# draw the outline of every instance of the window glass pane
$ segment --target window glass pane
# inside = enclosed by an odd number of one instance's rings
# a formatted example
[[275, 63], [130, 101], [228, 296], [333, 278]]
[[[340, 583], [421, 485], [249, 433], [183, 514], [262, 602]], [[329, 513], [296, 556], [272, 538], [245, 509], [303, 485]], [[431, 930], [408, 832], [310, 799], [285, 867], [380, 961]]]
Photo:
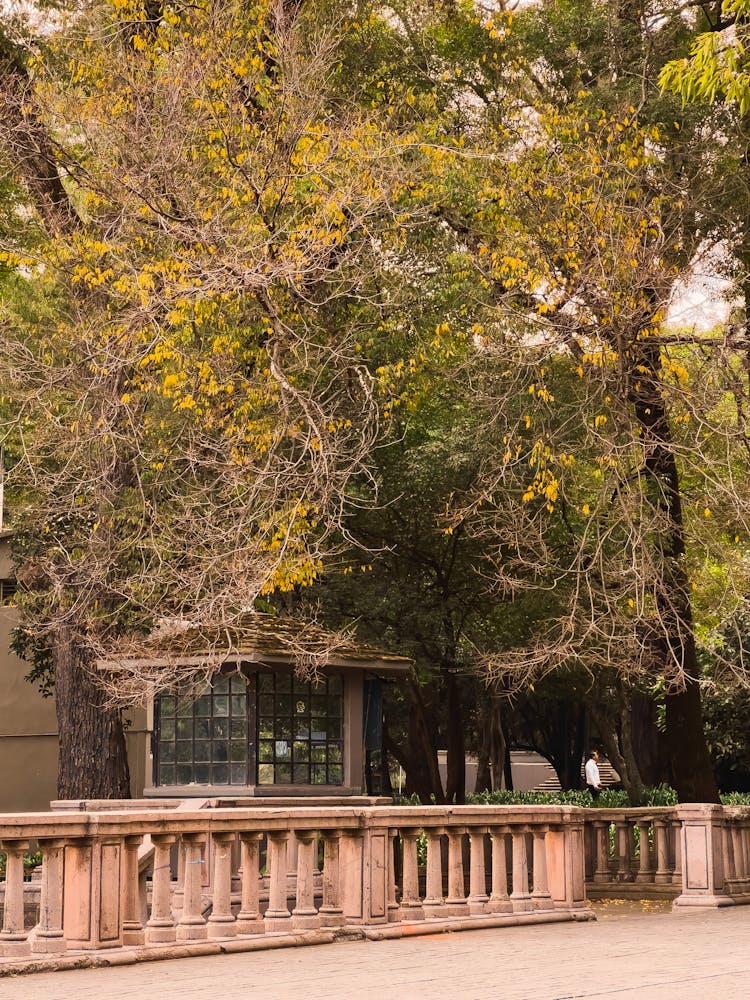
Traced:
[[195, 716], [208, 717], [211, 713], [211, 699], [209, 695], [204, 695], [195, 702]]
[[230, 692], [234, 695], [240, 695], [244, 698], [248, 686], [245, 677], [235, 671], [230, 677]]
[[340, 719], [329, 719], [327, 723], [327, 731], [329, 739], [340, 740], [342, 736], [342, 725]]
[[258, 764], [258, 784], [273, 784], [274, 780], [274, 768], [273, 764], [267, 763]]
[[193, 707], [192, 702], [180, 699], [177, 706], [177, 716], [180, 718], [192, 718], [193, 712]]
[[312, 765], [312, 784], [326, 784], [326, 769], [325, 765]]
[[287, 764], [277, 764], [275, 768], [275, 784], [286, 784], [291, 783], [291, 765]]
[[233, 741], [231, 744], [231, 761], [236, 763], [245, 761], [247, 756], [247, 748], [244, 741]]
[[274, 675], [275, 677], [275, 687], [277, 692], [290, 692], [292, 688], [292, 678], [291, 674], [278, 673]]
[[313, 717], [311, 722], [312, 739], [325, 740], [328, 730], [328, 726], [327, 719], [319, 717]]
[[341, 677], [338, 675], [333, 675], [327, 678], [327, 682], [328, 692], [333, 695], [340, 695], [342, 690], [341, 681]]
[[309, 760], [309, 744], [305, 741], [296, 741], [293, 746], [294, 761], [304, 762]]
[[210, 779], [209, 776], [209, 765], [207, 764], [197, 764], [195, 768], [195, 782], [199, 784], [209, 784]]
[[281, 695], [276, 698], [275, 710], [277, 715], [291, 716], [293, 712], [293, 698], [289, 695]]
[[159, 771], [159, 784], [175, 784], [175, 766], [170, 764], [171, 765], [161, 765]]
[[291, 740], [292, 736], [292, 724], [290, 718], [276, 718], [274, 726], [274, 734], [277, 739]]
[[229, 680], [228, 676], [224, 674], [220, 674], [214, 678], [211, 686], [214, 693], [225, 694], [229, 688]]
[[176, 734], [178, 739], [192, 738], [193, 732], [193, 721], [191, 717], [187, 719], [178, 719]]
[[291, 747], [289, 741], [285, 740], [275, 740], [274, 746], [275, 756], [277, 760], [282, 759], [288, 759], [291, 755]]
[[328, 745], [328, 760], [332, 763], [340, 763], [342, 760], [342, 753], [340, 744], [330, 743]]
[[295, 764], [293, 768], [293, 782], [299, 784], [310, 784], [309, 771], [308, 764]]
[[196, 740], [194, 744], [194, 761], [207, 762], [210, 760], [210, 744], [208, 740]]
[[159, 729], [160, 740], [173, 740], [175, 737], [175, 723], [173, 719], [161, 719]]
[[177, 784], [188, 784], [192, 779], [192, 765], [178, 764], [176, 767], [175, 780]]
[[263, 740], [259, 742], [258, 749], [258, 756], [260, 761], [264, 762], [269, 761], [273, 761], [274, 757], [273, 748], [273, 743], [270, 741]]
[[328, 783], [333, 784], [341, 784], [343, 781], [343, 773], [341, 765], [331, 765], [328, 770]]
[[228, 738], [229, 730], [229, 720], [224, 718], [214, 718], [212, 721], [212, 734], [214, 739], [224, 739]]
[[259, 698], [258, 709], [260, 716], [272, 717], [274, 713], [274, 699], [272, 695], [263, 695]]
[[162, 718], [174, 716], [175, 710], [175, 698], [172, 696], [167, 696], [165, 695], [160, 697], [160, 714]]
[[230, 770], [230, 776], [231, 784], [247, 784], [247, 769], [246, 764], [242, 764], [232, 764]]
[[240, 695], [231, 695], [231, 712], [232, 716], [244, 716], [246, 711], [246, 703], [245, 694]]
[[195, 719], [195, 739], [209, 739], [211, 732], [211, 719], [206, 718]]
[[213, 699], [213, 716], [227, 716], [229, 713], [229, 703], [228, 696], [224, 695], [216, 695]]
[[246, 738], [247, 721], [245, 717], [241, 717], [239, 718], [232, 718], [230, 728], [230, 733], [232, 738]]
[[212, 759], [216, 762], [226, 762], [228, 758], [228, 746], [226, 741], [215, 741], [212, 746]]
[[313, 695], [311, 699], [311, 709], [314, 715], [325, 715], [327, 712], [329, 699], [325, 696], [317, 695]]
[[305, 718], [295, 718], [294, 723], [294, 733], [295, 739], [309, 739], [310, 734], [309, 727], [309, 720]]
[[272, 717], [264, 720], [260, 720], [258, 726], [258, 738], [271, 738], [273, 735], [273, 722]]
[[258, 689], [260, 693], [268, 692], [272, 692], [274, 688], [274, 675], [269, 673], [261, 673], [257, 675], [258, 677]]
[[191, 762], [193, 759], [193, 746], [192, 741], [177, 741], [176, 746], [176, 758], [178, 762], [183, 763]]
[[159, 756], [161, 763], [173, 763], [175, 759], [175, 744], [172, 742], [161, 742], [159, 745]]
[[215, 764], [212, 769], [212, 781], [216, 784], [228, 784], [229, 773], [227, 764]]

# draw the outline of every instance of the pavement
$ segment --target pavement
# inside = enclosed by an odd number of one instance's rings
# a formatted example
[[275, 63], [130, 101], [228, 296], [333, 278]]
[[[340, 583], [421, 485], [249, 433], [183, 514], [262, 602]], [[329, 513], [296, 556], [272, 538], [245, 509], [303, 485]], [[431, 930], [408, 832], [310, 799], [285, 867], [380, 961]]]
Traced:
[[598, 922], [519, 926], [380, 941], [343, 941], [325, 945], [152, 962], [120, 967], [40, 973], [0, 980], [0, 1000], [194, 1000], [419, 1000], [706, 1000], [746, 1000], [750, 995], [750, 905], [708, 911], [671, 913], [667, 904], [606, 901], [594, 904]]

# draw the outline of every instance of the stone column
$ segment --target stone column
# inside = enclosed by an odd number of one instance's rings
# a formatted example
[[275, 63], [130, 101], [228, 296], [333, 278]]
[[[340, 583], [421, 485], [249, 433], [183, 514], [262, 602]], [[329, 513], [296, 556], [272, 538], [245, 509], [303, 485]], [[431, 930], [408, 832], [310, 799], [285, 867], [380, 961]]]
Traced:
[[514, 911], [525, 911], [533, 909], [533, 904], [529, 890], [529, 879], [526, 834], [526, 827], [511, 830], [513, 859], [513, 889], [510, 897], [512, 902]]
[[264, 917], [266, 932], [288, 932], [291, 928], [291, 915], [288, 909], [287, 902], [288, 841], [289, 833], [285, 830], [277, 830], [268, 833], [268, 863], [270, 875], [269, 905]]
[[470, 847], [470, 893], [467, 901], [470, 914], [478, 914], [487, 912], [487, 906], [489, 898], [486, 892], [485, 855], [484, 849], [485, 843], [486, 827], [469, 829]]
[[426, 893], [423, 903], [425, 916], [431, 918], [439, 918], [445, 915], [445, 911], [443, 892], [442, 863], [442, 830], [438, 828], [431, 828], [426, 831], [427, 841]]
[[447, 895], [445, 899], [446, 914], [452, 916], [468, 916], [469, 909], [465, 895], [463, 853], [463, 837], [465, 830], [459, 827], [450, 827], [446, 830], [448, 838], [448, 872]]
[[240, 934], [258, 934], [265, 932], [265, 925], [259, 909], [259, 888], [260, 884], [259, 869], [259, 860], [261, 833], [253, 832], [240, 832], [241, 854], [241, 903], [236, 922], [236, 931]]
[[717, 907], [730, 905], [733, 901], [726, 888], [726, 872], [723, 842], [724, 811], [722, 806], [710, 804], [681, 804], [676, 807], [677, 815], [681, 825], [682, 893], [673, 903], [675, 910], [690, 907]]
[[[324, 830], [322, 834], [324, 849], [324, 865], [322, 875], [322, 903], [319, 913], [321, 926], [328, 927], [336, 927], [345, 925], [345, 920], [341, 904], [340, 885], [340, 846], [341, 830]], [[392, 856], [390, 868], [392, 873]]]
[[546, 835], [549, 829], [546, 825], [532, 828], [533, 842], [533, 880], [532, 897], [535, 907], [545, 909], [551, 907], [551, 896], [548, 885], [546, 846]]
[[45, 839], [38, 842], [43, 855], [39, 922], [32, 933], [31, 944], [31, 954], [58, 954], [67, 951], [67, 946], [62, 925], [63, 903], [63, 854], [65, 843], [64, 839]]
[[3, 925], [0, 935], [0, 955], [7, 957], [26, 956], [30, 954], [30, 947], [24, 921], [24, 873], [23, 858], [29, 847], [28, 840], [3, 840], [2, 848], [6, 855], [5, 887]]
[[129, 835], [124, 838], [123, 847], [123, 863], [122, 867], [123, 881], [123, 944], [127, 946], [139, 946], [145, 944], [145, 932], [142, 922], [142, 912], [140, 888], [141, 884], [139, 868], [138, 853], [139, 848], [143, 841], [143, 835]]
[[508, 894], [506, 839], [508, 828], [504, 827], [490, 827], [490, 833], [492, 844], [492, 866], [491, 875], [492, 879], [491, 894], [487, 906], [487, 910], [492, 913], [503, 912], [511, 912], [513, 907]]
[[654, 823], [657, 868], [654, 877], [655, 884], [670, 884], [672, 873], [669, 864], [669, 840], [668, 833], [669, 821], [660, 819], [656, 819]]
[[310, 929], [318, 929], [321, 925], [321, 921], [317, 910], [314, 905], [314, 886], [313, 881], [315, 866], [315, 857], [316, 837], [314, 831], [296, 830], [297, 851], [296, 904], [292, 913], [292, 928], [301, 930]]
[[620, 882], [625, 882], [630, 880], [630, 823], [626, 820], [615, 820], [615, 837], [617, 864], [616, 879]]
[[145, 939], [147, 944], [174, 942], [176, 938], [176, 929], [172, 913], [171, 886], [171, 849], [176, 840], [176, 835], [152, 834], [154, 853], [152, 883], [152, 899], [151, 916], [146, 925]]
[[231, 908], [232, 850], [236, 835], [232, 832], [221, 831], [212, 833], [213, 876], [212, 911], [207, 923], [207, 938], [223, 938], [236, 936], [237, 930], [235, 920]]
[[202, 912], [202, 876], [203, 858], [202, 853], [205, 842], [205, 833], [201, 832], [182, 833], [181, 845], [184, 856], [185, 875], [184, 880], [184, 899], [183, 910], [177, 925], [177, 941], [186, 941], [205, 940], [207, 936], [207, 924]]
[[654, 878], [654, 871], [651, 864], [651, 854], [649, 838], [650, 821], [646, 819], [639, 819], [636, 824], [639, 831], [639, 868], [635, 878], [636, 883], [652, 883]]
[[609, 867], [609, 827], [610, 825], [608, 821], [595, 821], [593, 824], [595, 830], [596, 844], [596, 869], [594, 875], [594, 883], [606, 883], [610, 881], [611, 877]]
[[403, 847], [402, 872], [403, 888], [400, 909], [400, 919], [408, 921], [424, 919], [425, 915], [420, 898], [419, 890], [417, 844], [419, 830], [415, 829], [401, 829], [401, 838]]

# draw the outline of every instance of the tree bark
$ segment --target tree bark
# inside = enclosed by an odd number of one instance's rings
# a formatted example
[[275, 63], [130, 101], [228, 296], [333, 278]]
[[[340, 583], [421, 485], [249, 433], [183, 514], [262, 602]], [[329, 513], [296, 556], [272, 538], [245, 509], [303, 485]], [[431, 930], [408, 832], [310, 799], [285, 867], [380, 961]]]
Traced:
[[659, 621], [659, 637], [656, 648], [660, 668], [666, 681], [666, 729], [674, 783], [680, 802], [719, 802], [719, 794], [703, 728], [699, 674], [687, 575], [684, 567], [685, 543], [680, 482], [668, 415], [659, 380], [660, 366], [660, 347], [645, 340], [639, 344], [636, 369], [642, 374], [634, 375], [630, 395], [641, 430], [645, 459], [644, 467], [651, 503], [667, 517], [668, 528], [652, 541], [660, 549], [661, 567], [654, 585]]
[[461, 804], [465, 802], [466, 792], [465, 771], [466, 773], [465, 730], [459, 686], [455, 673], [449, 672], [446, 677], [447, 709], [447, 754], [446, 801]]
[[58, 777], [57, 795], [62, 799], [130, 799], [130, 779], [121, 711], [107, 704], [104, 694], [87, 668], [85, 652], [65, 629], [59, 628], [53, 637], [51, 644], [55, 683], [55, 697], [59, 736]]

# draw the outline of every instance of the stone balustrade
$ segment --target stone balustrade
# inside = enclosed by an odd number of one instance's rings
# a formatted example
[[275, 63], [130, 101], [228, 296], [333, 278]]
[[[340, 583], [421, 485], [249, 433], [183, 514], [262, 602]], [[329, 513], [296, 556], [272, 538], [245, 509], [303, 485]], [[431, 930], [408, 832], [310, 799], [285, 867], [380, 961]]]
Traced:
[[[54, 959], [58, 963], [96, 954], [98, 960], [121, 961], [188, 953], [249, 949], [329, 941], [341, 933], [373, 938], [507, 924], [591, 918], [584, 896], [583, 811], [566, 807], [343, 807], [167, 809], [75, 812], [0, 816], [0, 838], [6, 859], [0, 957], [9, 966]], [[38, 922], [32, 928], [24, 917], [24, 856], [33, 846], [42, 853]]]
[[587, 893], [590, 898], [613, 897], [647, 898], [651, 896], [669, 898], [677, 896], [682, 887], [680, 823], [675, 807], [657, 807], [648, 809], [623, 808], [615, 809], [597, 808], [585, 810], [585, 862]]

